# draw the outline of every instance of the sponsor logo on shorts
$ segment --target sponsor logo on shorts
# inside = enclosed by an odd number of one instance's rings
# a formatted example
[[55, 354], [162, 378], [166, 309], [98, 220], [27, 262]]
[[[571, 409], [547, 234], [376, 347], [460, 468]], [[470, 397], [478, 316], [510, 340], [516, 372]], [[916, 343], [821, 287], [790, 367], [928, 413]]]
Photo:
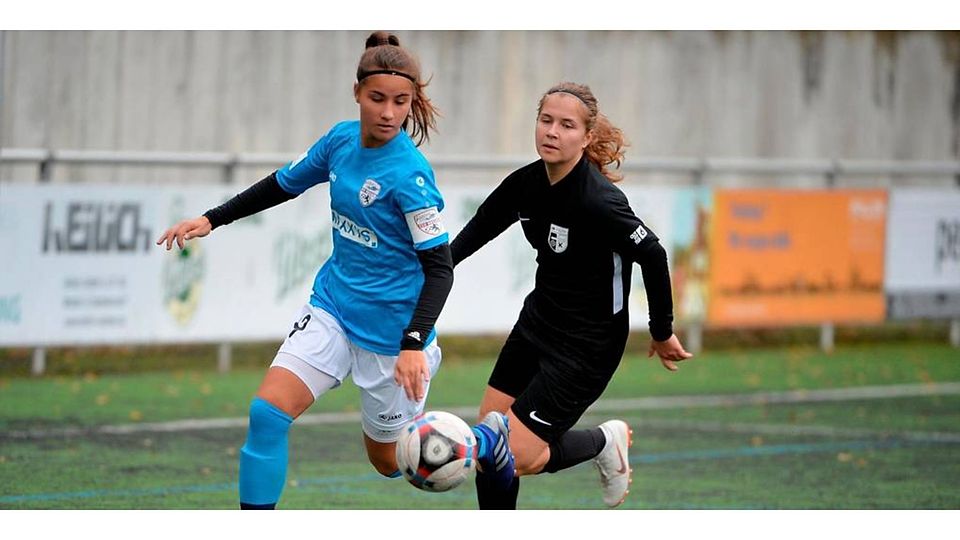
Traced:
[[534, 410], [529, 413], [529, 417], [533, 420], [537, 422], [548, 426], [552, 426], [552, 423], [546, 421], [542, 419], [537, 416], [536, 412], [538, 411]]
[[396, 413], [382, 413], [378, 414], [379, 418], [384, 421], [389, 421], [398, 420], [403, 418], [403, 412], [398, 412]]
[[292, 337], [297, 331], [301, 331], [305, 329], [311, 318], [311, 314], [306, 314], [301, 320], [293, 324], [293, 330], [289, 333], [288, 338]]

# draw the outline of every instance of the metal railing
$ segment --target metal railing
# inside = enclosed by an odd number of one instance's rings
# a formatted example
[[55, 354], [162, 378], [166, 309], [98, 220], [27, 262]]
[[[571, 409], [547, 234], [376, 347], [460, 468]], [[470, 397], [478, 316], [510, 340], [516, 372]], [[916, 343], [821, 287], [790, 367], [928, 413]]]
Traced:
[[[629, 157], [621, 169], [626, 172], [689, 174], [695, 183], [702, 183], [710, 174], [777, 174], [823, 176], [826, 186], [833, 186], [840, 177], [880, 175], [896, 177], [951, 177], [960, 188], [960, 160], [915, 160], [907, 161], [832, 159], [645, 157]], [[220, 167], [224, 183], [232, 183], [236, 168], [244, 166], [279, 166], [295, 158], [295, 154], [273, 153], [186, 152], [97, 150], [56, 150], [40, 148], [0, 148], [0, 164], [36, 164], [37, 170], [36, 181], [45, 182], [51, 180], [53, 167], [59, 165], [203, 166]], [[532, 160], [527, 156], [482, 155], [478, 156], [437, 155], [429, 158], [434, 168], [489, 169], [508, 169], [520, 167]]]

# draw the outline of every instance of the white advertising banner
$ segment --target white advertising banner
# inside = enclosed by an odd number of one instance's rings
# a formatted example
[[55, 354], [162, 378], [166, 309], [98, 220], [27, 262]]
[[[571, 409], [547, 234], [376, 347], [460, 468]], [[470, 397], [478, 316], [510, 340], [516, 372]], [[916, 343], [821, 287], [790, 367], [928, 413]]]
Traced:
[[[15, 185], [0, 187], [0, 346], [35, 346], [252, 341], [281, 341], [309, 296], [315, 274], [331, 251], [331, 224], [327, 189], [321, 185], [282, 205], [216, 230], [207, 238], [189, 241], [187, 249], [167, 251], [154, 243], [163, 231], [180, 219], [195, 216], [236, 194], [237, 186], [124, 187], [85, 185]], [[534, 252], [516, 224], [456, 268], [454, 288], [437, 325], [441, 333], [506, 333], [512, 328], [526, 295], [533, 289], [536, 266]], [[637, 214], [659, 235], [669, 254], [675, 213], [675, 189], [623, 186]], [[493, 186], [442, 186], [446, 205], [442, 217], [453, 238]], [[632, 326], [646, 328], [647, 310], [639, 268], [635, 266], [631, 301]]]
[[955, 190], [904, 188], [891, 190], [889, 216], [887, 222], [887, 241], [885, 263], [885, 283], [889, 317], [898, 319], [923, 317], [944, 318], [960, 316], [960, 192]]
[[154, 243], [163, 230], [182, 218], [195, 216], [235, 194], [235, 187], [124, 187], [54, 185], [50, 186], [4, 186], [0, 192], [0, 248], [4, 256], [0, 285], [0, 346], [277, 340], [308, 297], [313, 277], [330, 250], [330, 221], [325, 189], [316, 189], [282, 206], [218, 229], [205, 239], [189, 241], [187, 249], [166, 251]]

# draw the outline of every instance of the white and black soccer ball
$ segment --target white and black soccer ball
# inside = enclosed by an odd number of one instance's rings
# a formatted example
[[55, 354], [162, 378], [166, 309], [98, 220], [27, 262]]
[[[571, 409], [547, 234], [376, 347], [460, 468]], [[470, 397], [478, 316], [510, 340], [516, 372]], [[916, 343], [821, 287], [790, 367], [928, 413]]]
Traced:
[[460, 418], [450, 413], [441, 411], [428, 411], [417, 416], [403, 428], [396, 446], [397, 463], [404, 478], [417, 488], [432, 492], [443, 492], [454, 488], [468, 478], [476, 466], [476, 456], [477, 440], [470, 427]]

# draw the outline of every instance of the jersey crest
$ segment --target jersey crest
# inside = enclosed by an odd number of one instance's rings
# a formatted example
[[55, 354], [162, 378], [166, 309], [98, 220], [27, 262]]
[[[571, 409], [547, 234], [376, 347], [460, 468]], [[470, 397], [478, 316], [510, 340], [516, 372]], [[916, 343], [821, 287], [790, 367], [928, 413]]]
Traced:
[[374, 179], [367, 179], [359, 191], [359, 199], [362, 206], [367, 207], [375, 201], [382, 187]]
[[568, 241], [569, 229], [552, 224], [551, 223], [548, 238], [548, 245], [555, 253], [562, 253], [567, 249]]

